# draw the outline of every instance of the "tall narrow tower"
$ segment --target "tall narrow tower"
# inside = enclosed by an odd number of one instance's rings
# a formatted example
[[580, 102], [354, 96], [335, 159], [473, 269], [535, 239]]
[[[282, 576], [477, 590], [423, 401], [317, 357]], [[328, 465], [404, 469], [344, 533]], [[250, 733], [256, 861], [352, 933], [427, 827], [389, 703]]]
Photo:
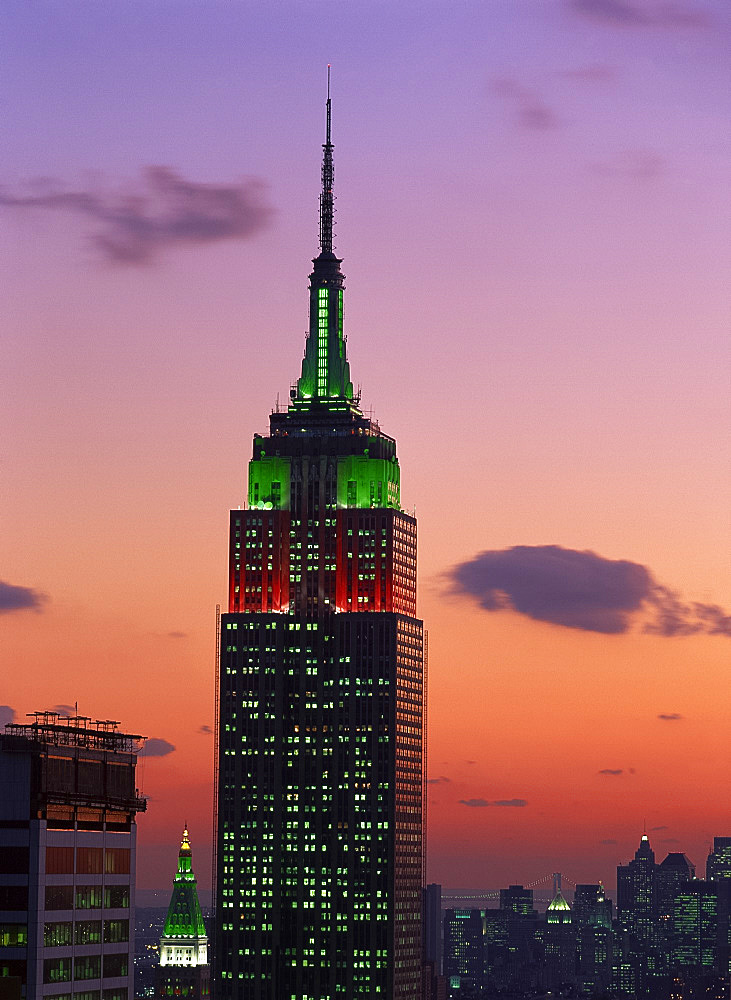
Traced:
[[310, 321], [301, 371], [286, 411], [271, 413], [269, 436], [254, 436], [246, 507], [231, 512], [229, 612], [221, 619], [220, 708], [215, 976], [217, 997], [257, 1000], [349, 1000], [356, 997], [414, 1000], [420, 988], [421, 926], [423, 625], [416, 617], [416, 521], [401, 508], [396, 442], [361, 412], [350, 377], [343, 326], [343, 275], [333, 249], [333, 151], [328, 93], [320, 207], [320, 249], [310, 276]]
[[202, 1000], [210, 996], [210, 971], [208, 961], [208, 940], [198, 896], [196, 879], [192, 867], [192, 851], [187, 827], [184, 831], [178, 858], [178, 867], [174, 878], [173, 889], [160, 942], [160, 960], [156, 972], [155, 997], [186, 996], [194, 1000]]

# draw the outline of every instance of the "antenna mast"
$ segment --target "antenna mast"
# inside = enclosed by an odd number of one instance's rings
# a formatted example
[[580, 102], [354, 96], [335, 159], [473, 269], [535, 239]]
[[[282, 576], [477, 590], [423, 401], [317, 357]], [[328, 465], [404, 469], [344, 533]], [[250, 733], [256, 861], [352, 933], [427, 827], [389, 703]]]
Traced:
[[333, 155], [333, 145], [331, 141], [331, 110], [330, 87], [330, 67], [328, 63], [326, 114], [326, 141], [323, 146], [322, 185], [322, 191], [320, 197], [320, 248], [322, 254], [332, 254], [333, 248], [334, 204], [333, 187], [334, 176]]

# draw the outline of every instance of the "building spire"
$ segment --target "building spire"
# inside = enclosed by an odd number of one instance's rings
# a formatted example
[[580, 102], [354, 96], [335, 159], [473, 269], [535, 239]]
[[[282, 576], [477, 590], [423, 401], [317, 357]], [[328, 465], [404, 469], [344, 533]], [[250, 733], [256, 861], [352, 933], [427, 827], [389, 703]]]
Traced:
[[333, 253], [334, 198], [333, 193], [333, 147], [331, 133], [330, 68], [328, 64], [328, 83], [326, 107], [326, 141], [323, 145], [322, 186], [320, 197], [320, 253], [313, 261], [313, 270], [310, 276], [310, 322], [305, 347], [301, 376], [291, 392], [292, 404], [303, 403], [309, 407], [313, 401], [330, 405], [345, 404], [346, 411], [351, 405], [356, 405], [346, 352], [346, 345], [343, 330], [343, 299], [344, 277], [340, 269], [341, 260]]
[[322, 190], [320, 196], [320, 249], [322, 255], [333, 255], [333, 247], [334, 205], [333, 186], [334, 176], [333, 153], [333, 145], [331, 141], [330, 65], [328, 63], [327, 72], [326, 129], [326, 141], [323, 145]]

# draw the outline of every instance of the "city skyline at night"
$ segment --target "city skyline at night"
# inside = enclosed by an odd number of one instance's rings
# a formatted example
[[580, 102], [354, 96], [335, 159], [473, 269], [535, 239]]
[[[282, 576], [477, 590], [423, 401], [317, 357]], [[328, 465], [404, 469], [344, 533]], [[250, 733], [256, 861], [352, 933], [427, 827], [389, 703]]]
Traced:
[[[0, 74], [8, 109], [7, 141], [0, 173], [0, 251], [5, 279], [0, 318], [6, 341], [0, 591], [0, 722], [48, 709], [117, 719], [151, 736], [137, 768], [150, 807], [139, 829], [139, 886], [163, 889], [182, 821], [175, 804], [185, 795], [202, 889], [210, 885], [215, 605], [229, 604], [224, 512], [248, 499], [241, 441], [286, 410], [307, 315], [300, 288], [317, 213], [312, 154], [325, 66], [332, 61], [338, 106], [339, 252], [348, 261], [347, 323], [351, 397], [398, 438], [420, 527], [418, 618], [429, 622], [429, 883], [492, 889], [562, 869], [580, 883], [614, 885], [616, 867], [632, 858], [645, 823], [657, 851], [684, 851], [697, 862], [728, 825], [727, 682], [731, 595], [728, 543], [728, 384], [727, 4], [707, 0], [549, 0], [544, 4], [398, 5], [385, 23], [360, 1], [328, 13], [318, 4], [205, 6], [185, 0], [174, 15], [165, 5], [103, 11], [70, 1], [39, 11], [11, 2], [1, 14], [9, 53]], [[318, 382], [318, 365], [309, 358], [299, 383]]]

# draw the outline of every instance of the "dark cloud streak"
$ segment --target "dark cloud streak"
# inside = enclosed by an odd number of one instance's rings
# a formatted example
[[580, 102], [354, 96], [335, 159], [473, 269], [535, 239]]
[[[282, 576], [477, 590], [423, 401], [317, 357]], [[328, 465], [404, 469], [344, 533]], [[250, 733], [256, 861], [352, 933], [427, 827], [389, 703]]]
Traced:
[[627, 150], [607, 160], [588, 163], [588, 170], [595, 175], [605, 177], [622, 177], [638, 181], [650, 181], [658, 178], [665, 174], [667, 167], [664, 159], [658, 154], [650, 150]]
[[552, 108], [533, 90], [527, 88], [514, 79], [507, 77], [495, 78], [492, 85], [494, 92], [503, 99], [512, 111], [517, 124], [526, 129], [542, 131], [556, 128], [561, 125], [561, 121]]
[[0, 614], [24, 610], [40, 611], [47, 600], [47, 596], [32, 588], [14, 585], [0, 580]]
[[471, 799], [461, 799], [458, 803], [474, 808], [497, 807], [514, 807], [521, 808], [527, 806], [527, 800], [519, 798], [507, 799], [490, 801], [482, 798], [473, 798]]
[[618, 0], [570, 0], [569, 7], [578, 13], [593, 20], [598, 23], [621, 28], [650, 28], [654, 27], [676, 29], [701, 28], [710, 27], [713, 20], [709, 11], [705, 8], [687, 0]]
[[142, 265], [151, 263], [164, 251], [176, 246], [198, 246], [226, 240], [250, 239], [269, 224], [273, 211], [265, 201], [263, 183], [253, 178], [230, 184], [213, 184], [187, 180], [174, 170], [163, 166], [150, 166], [143, 170], [141, 180], [134, 191], [123, 193], [62, 190], [58, 182], [45, 180], [36, 184], [28, 194], [15, 194], [0, 190], [0, 206], [22, 210], [69, 211], [99, 224], [100, 228], [91, 235], [92, 244], [103, 258], [114, 264]]

